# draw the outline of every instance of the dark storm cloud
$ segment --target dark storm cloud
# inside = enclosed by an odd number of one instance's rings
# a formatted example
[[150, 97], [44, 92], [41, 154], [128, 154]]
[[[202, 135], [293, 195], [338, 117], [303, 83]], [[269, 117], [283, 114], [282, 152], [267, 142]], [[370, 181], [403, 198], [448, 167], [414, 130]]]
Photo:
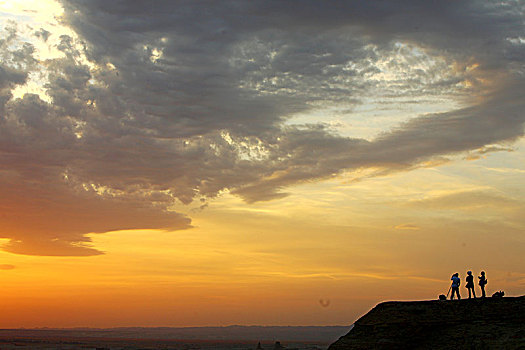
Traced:
[[[52, 104], [30, 94], [14, 101], [10, 89], [25, 82], [29, 73], [36, 69], [32, 46], [5, 44], [17, 36], [10, 28], [2, 45], [5, 64], [0, 67], [1, 109], [0, 150], [3, 197], [0, 206], [13, 212], [2, 216], [3, 235], [12, 241], [4, 249], [26, 254], [81, 255], [98, 254], [84, 234], [127, 228], [159, 228], [174, 229], [190, 227], [189, 219], [168, 209], [176, 200], [186, 204], [198, 197], [210, 198], [227, 189], [250, 202], [284, 197], [287, 186], [361, 168], [376, 167], [379, 173], [408, 170], [442, 155], [473, 150], [502, 141], [511, 141], [523, 135], [524, 107], [520, 92], [524, 90], [523, 4], [519, 2], [492, 3], [469, 1], [361, 1], [334, 3], [318, 2], [248, 1], [209, 2], [63, 1], [65, 13], [62, 21], [78, 34], [78, 40], [64, 35], [56, 46], [65, 56], [44, 62], [48, 76], [45, 88]], [[332, 132], [324, 125], [285, 125], [285, 121], [298, 112], [307, 112], [317, 106], [340, 103], [352, 108], [371, 93], [388, 98], [420, 99], [430, 95], [460, 97], [466, 107], [444, 113], [424, 114], [370, 140], [345, 138]], [[398, 74], [388, 79], [381, 75], [383, 67]]]

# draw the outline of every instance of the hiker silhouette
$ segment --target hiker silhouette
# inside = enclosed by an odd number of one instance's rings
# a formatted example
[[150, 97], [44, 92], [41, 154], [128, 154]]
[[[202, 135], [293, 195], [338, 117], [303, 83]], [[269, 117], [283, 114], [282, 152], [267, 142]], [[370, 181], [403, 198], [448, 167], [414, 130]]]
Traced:
[[481, 297], [483, 298], [486, 297], [485, 290], [485, 285], [486, 285], [488, 281], [485, 276], [485, 272], [483, 271], [481, 271], [481, 276], [478, 276], [479, 281], [479, 285], [481, 289], [482, 293]]
[[474, 282], [473, 278], [472, 271], [468, 271], [467, 274], [466, 280], [466, 284], [465, 286], [468, 290], [469, 295], [469, 299], [471, 299], [471, 293], [475, 299], [476, 297], [474, 289]]
[[460, 282], [459, 273], [454, 273], [451, 278], [452, 282], [451, 289], [452, 293], [450, 299], [453, 300], [454, 298], [454, 294], [455, 292], [459, 301], [461, 299], [459, 291]]

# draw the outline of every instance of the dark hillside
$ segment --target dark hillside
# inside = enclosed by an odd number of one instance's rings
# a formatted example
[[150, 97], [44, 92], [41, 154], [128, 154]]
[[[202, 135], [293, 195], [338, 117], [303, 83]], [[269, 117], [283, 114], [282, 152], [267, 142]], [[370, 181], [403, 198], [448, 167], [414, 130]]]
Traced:
[[525, 296], [517, 297], [492, 298], [455, 301], [386, 302], [379, 304], [355, 323], [352, 330], [329, 347], [329, 350], [374, 349], [525, 349]]

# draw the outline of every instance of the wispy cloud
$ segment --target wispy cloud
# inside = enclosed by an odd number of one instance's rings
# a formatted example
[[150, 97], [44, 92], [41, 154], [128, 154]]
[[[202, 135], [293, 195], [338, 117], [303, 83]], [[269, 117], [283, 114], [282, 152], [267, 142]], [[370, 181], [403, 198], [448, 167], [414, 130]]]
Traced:
[[419, 230], [420, 228], [419, 226], [412, 224], [408, 224], [409, 223], [405, 224], [401, 224], [394, 226], [394, 229], [401, 230]]
[[502, 173], [525, 173], [525, 169], [507, 168], [498, 168], [488, 167], [485, 169], [492, 171]]
[[446, 194], [438, 195], [423, 199], [410, 201], [409, 205], [416, 207], [423, 208], [450, 209], [465, 209], [496, 208], [515, 208], [523, 205], [517, 200], [496, 192], [487, 190], [472, 190], [470, 191], [458, 191]]

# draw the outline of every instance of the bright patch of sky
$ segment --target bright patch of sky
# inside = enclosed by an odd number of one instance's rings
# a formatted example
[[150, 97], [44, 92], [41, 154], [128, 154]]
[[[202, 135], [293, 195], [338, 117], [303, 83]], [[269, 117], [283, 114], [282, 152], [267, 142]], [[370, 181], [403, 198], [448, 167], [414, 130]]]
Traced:
[[46, 81], [46, 73], [45, 60], [64, 56], [64, 54], [57, 49], [57, 43], [61, 35], [67, 35], [75, 38], [76, 34], [70, 29], [60, 23], [63, 12], [62, 6], [57, 2], [53, 0], [25, 0], [21, 1], [11, 0], [0, 1], [0, 17], [2, 29], [15, 26], [16, 27], [18, 40], [29, 43], [35, 47], [34, 57], [39, 60], [41, 71], [37, 73], [31, 72], [25, 85], [21, 85], [12, 90], [13, 98], [21, 98], [26, 93], [38, 94], [45, 102], [51, 102], [51, 98], [46, 93], [44, 87]]
[[[440, 56], [434, 56], [415, 46], [398, 42], [393, 45], [393, 50], [378, 53], [376, 47], [369, 47], [381, 58], [372, 64], [373, 69], [367, 68], [370, 72], [363, 75], [365, 83], [370, 83], [370, 87], [360, 93], [349, 96], [347, 102], [329, 102], [323, 101], [312, 103], [316, 108], [293, 115], [287, 122], [289, 125], [315, 123], [321, 121], [334, 131], [344, 136], [373, 140], [379, 133], [387, 131], [410, 119], [426, 114], [447, 112], [461, 107], [464, 101], [460, 99], [469, 86], [468, 82], [457, 70], [453, 63]], [[348, 63], [355, 70], [362, 70], [361, 64]], [[466, 67], [466, 71], [476, 68]]]
[[421, 115], [431, 113], [440, 113], [449, 111], [459, 107], [462, 102], [438, 96], [436, 97], [426, 97], [419, 100], [415, 99], [397, 98], [382, 99], [378, 97], [363, 98], [362, 103], [355, 106], [351, 105], [347, 105], [329, 106], [312, 110], [294, 115], [286, 122], [290, 125], [303, 124], [314, 124], [320, 121], [333, 131], [343, 136], [373, 140], [379, 133], [388, 131], [397, 126], [403, 122]]

